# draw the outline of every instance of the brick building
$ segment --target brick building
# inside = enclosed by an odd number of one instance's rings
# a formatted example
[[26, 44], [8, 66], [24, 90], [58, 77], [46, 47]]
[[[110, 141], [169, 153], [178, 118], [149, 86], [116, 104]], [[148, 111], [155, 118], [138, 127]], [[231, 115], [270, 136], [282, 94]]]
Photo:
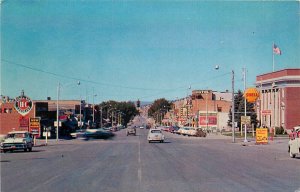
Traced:
[[270, 73], [259, 75], [256, 78], [256, 86], [260, 92], [260, 98], [257, 102], [257, 109], [258, 119], [261, 125], [274, 128], [275, 127], [282, 127], [285, 129], [291, 129], [295, 126], [300, 125], [300, 69], [286, 69]]
[[[228, 115], [231, 105], [231, 93], [227, 91], [225, 92], [215, 92], [211, 90], [193, 90], [192, 95], [186, 98], [174, 101], [174, 108], [171, 112], [175, 114], [169, 114], [165, 117], [171, 117], [171, 122], [176, 122], [180, 125], [184, 125], [196, 127], [201, 127], [206, 128], [207, 125], [209, 129], [210, 128], [226, 128], [228, 120]], [[207, 116], [208, 121], [209, 122], [205, 121]]]
[[[18, 113], [14, 106], [15, 99], [11, 99], [6, 96], [2, 96], [0, 103], [0, 135], [5, 135], [11, 131], [16, 131], [20, 130], [29, 131], [29, 122], [31, 118], [39, 117], [41, 121], [41, 125], [47, 127], [49, 126], [54, 127], [54, 121], [56, 121], [56, 100], [43, 100], [33, 101], [33, 106], [29, 113], [24, 116]], [[80, 104], [80, 100], [60, 100], [59, 103], [60, 118], [62, 121], [66, 114], [79, 114]], [[82, 105], [82, 117], [83, 115], [84, 108]], [[87, 107], [90, 108], [90, 106]]]
[[14, 107], [15, 100], [8, 97], [3, 97], [0, 101], [0, 135], [4, 135], [11, 131], [17, 131], [19, 130], [28, 131], [29, 122], [29, 118], [33, 118], [35, 116], [34, 111], [35, 111], [35, 107], [34, 105], [32, 109], [27, 115], [23, 116], [20, 114], [18, 112]]

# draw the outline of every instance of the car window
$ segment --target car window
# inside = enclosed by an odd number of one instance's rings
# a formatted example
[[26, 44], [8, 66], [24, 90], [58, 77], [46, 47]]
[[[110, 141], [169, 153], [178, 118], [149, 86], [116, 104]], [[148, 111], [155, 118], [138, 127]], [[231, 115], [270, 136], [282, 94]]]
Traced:
[[24, 138], [25, 136], [25, 134], [21, 133], [17, 133], [13, 134], [9, 134], [8, 137], [13, 138]]
[[152, 130], [151, 133], [161, 133], [161, 131], [159, 130]]

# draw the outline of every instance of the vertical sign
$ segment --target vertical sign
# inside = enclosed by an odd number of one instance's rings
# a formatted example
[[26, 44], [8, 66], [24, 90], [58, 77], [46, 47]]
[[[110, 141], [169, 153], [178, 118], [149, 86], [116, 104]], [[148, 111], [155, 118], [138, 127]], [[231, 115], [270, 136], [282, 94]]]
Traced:
[[19, 129], [22, 131], [28, 131], [29, 123], [29, 118], [26, 116], [20, 116], [19, 119]]
[[30, 120], [29, 131], [34, 135], [40, 136], [40, 118], [30, 118]]

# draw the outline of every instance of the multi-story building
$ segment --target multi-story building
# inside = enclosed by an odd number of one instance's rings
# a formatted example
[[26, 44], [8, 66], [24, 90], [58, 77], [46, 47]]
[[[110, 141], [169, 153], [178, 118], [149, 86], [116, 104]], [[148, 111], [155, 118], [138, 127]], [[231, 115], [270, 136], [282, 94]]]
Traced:
[[257, 109], [258, 119], [261, 125], [271, 128], [278, 127], [282, 127], [288, 130], [300, 124], [300, 69], [286, 69], [282, 70], [269, 73], [256, 76], [256, 86], [260, 92], [260, 98], [257, 102]]
[[[168, 116], [172, 117], [176, 117], [175, 121], [180, 125], [184, 125], [196, 127], [209, 128], [215, 127], [216, 128], [226, 128], [228, 120], [228, 115], [231, 105], [231, 93], [227, 91], [225, 92], [215, 92], [211, 90], [192, 90], [192, 95], [188, 97], [183, 99], [177, 100], [173, 102], [174, 108], [172, 112], [175, 114]], [[175, 120], [172, 118], [172, 123]]]

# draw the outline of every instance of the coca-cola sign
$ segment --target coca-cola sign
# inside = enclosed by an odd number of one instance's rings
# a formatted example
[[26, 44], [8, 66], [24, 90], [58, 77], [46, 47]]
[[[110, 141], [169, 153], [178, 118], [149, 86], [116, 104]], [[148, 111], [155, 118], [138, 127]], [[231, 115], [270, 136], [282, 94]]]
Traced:
[[30, 98], [24, 95], [24, 93], [22, 90], [21, 96], [16, 97], [14, 105], [14, 107], [18, 112], [20, 114], [23, 116], [24, 116], [29, 113], [33, 106], [33, 104]]

